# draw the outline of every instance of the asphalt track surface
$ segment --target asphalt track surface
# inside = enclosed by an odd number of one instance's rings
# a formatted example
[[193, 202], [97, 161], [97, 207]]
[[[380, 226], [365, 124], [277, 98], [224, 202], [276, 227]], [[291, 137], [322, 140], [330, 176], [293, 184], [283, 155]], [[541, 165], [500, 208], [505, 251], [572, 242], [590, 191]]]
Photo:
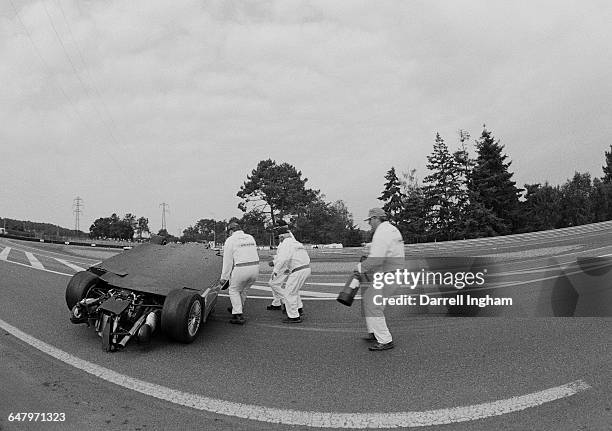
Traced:
[[[260, 278], [246, 305], [246, 326], [228, 325], [228, 297], [220, 298], [215, 312], [193, 345], [176, 344], [159, 333], [148, 347], [130, 343], [124, 351], [107, 354], [91, 327], [70, 324], [63, 294], [71, 274], [109, 256], [110, 252], [0, 239], [0, 429], [114, 429], [129, 430], [174, 429], [313, 429], [309, 425], [347, 427], [426, 426], [420, 429], [463, 430], [479, 429], [612, 430], [612, 319], [603, 317], [535, 317], [556, 280], [549, 270], [555, 265], [570, 266], [580, 257], [612, 255], [612, 224], [600, 224], [561, 231], [482, 240], [407, 246], [409, 256], [492, 256], [504, 261], [491, 275], [492, 285], [511, 292], [518, 301], [517, 312], [502, 317], [450, 318], [438, 307], [419, 307], [409, 312], [405, 307], [387, 307], [386, 316], [397, 348], [383, 352], [369, 352], [361, 339], [365, 329], [358, 306], [344, 307], [333, 300], [359, 257], [359, 250], [322, 250], [313, 252], [313, 275], [303, 290], [306, 316], [302, 325], [283, 325], [280, 312], [267, 311], [269, 268], [262, 262]], [[65, 422], [8, 422], [10, 412], [64, 412]], [[58, 354], [54, 357], [44, 350], [46, 345]], [[131, 386], [145, 385], [140, 393]]]

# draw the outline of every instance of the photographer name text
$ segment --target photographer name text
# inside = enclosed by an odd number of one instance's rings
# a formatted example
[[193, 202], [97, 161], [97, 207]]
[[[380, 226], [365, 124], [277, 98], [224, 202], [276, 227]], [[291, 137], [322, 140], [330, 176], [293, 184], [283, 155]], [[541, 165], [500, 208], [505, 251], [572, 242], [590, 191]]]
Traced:
[[468, 294], [457, 295], [448, 297], [444, 297], [432, 296], [424, 294], [418, 295], [403, 295], [387, 297], [382, 295], [375, 295], [373, 299], [374, 305], [405, 306], [423, 306], [430, 305], [434, 306], [438, 305], [445, 306], [477, 306], [481, 308], [489, 306], [513, 306], [513, 299], [509, 297], [494, 297], [489, 295], [481, 296], [472, 296]]

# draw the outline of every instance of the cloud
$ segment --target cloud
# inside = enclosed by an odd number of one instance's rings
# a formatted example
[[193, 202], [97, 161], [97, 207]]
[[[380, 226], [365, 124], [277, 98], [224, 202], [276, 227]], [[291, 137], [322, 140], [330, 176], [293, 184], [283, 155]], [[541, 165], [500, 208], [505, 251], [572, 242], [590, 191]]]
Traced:
[[[612, 6], [605, 2], [538, 1], [523, 5], [510, 2], [294, 1], [134, 1], [86, 2], [65, 0], [16, 2], [18, 16], [10, 6], [0, 18], [0, 79], [11, 84], [0, 87], [1, 141], [6, 143], [0, 178], [11, 190], [12, 216], [33, 219], [50, 217], [68, 227], [72, 222], [71, 199], [78, 194], [86, 200], [86, 217], [94, 218], [124, 211], [150, 217], [152, 226], [159, 225], [159, 203], [166, 200], [174, 209], [168, 220], [176, 230], [214, 212], [220, 217], [238, 216], [236, 191], [259, 160], [269, 157], [294, 164], [331, 199], [344, 199], [357, 218], [375, 204], [387, 171], [393, 164], [401, 172], [416, 167], [422, 179], [435, 134], [439, 131], [452, 148], [459, 128], [470, 130], [476, 138], [485, 122], [507, 147], [518, 182], [541, 181], [561, 182], [576, 170], [589, 170], [596, 176], [608, 144], [611, 85], [607, 78], [612, 60], [606, 55]], [[51, 213], [35, 204], [41, 185], [24, 178], [29, 169], [45, 178], [43, 193], [63, 199]], [[558, 163], [549, 163], [553, 154], [562, 155]]]

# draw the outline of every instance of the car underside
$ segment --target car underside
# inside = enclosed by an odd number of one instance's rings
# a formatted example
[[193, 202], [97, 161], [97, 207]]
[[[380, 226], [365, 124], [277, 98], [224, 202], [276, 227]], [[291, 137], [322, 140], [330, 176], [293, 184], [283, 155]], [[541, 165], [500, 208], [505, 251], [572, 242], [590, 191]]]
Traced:
[[108, 352], [122, 349], [134, 338], [140, 343], [148, 343], [152, 335], [160, 329], [172, 339], [184, 343], [195, 341], [203, 324], [214, 308], [220, 287], [218, 283], [221, 266], [221, 258], [217, 253], [200, 245], [163, 245], [145, 244], [123, 252], [84, 271], [77, 272], [69, 281], [66, 291], [66, 302], [69, 309], [71, 323], [91, 325], [102, 340], [103, 349]]

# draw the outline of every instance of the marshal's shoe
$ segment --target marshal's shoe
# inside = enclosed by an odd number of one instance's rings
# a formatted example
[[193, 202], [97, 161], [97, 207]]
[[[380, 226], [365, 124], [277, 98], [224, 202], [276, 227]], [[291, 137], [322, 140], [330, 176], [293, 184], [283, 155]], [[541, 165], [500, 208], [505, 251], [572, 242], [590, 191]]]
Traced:
[[266, 307], [267, 310], [281, 310], [282, 308], [282, 306], [280, 305], [276, 306], [271, 304]]
[[386, 350], [394, 348], [394, 344], [392, 340], [391, 342], [383, 344], [377, 342], [373, 345], [369, 347], [369, 350], [372, 351], [379, 351]]
[[244, 318], [242, 314], [234, 314], [230, 320], [228, 321], [233, 324], [238, 324], [242, 325], [246, 323], [246, 319]]
[[[301, 307], [297, 309], [300, 316], [302, 316], [304, 313], [304, 311], [302, 307]], [[283, 305], [282, 304], [281, 309], [284, 315], [287, 315], [285, 306]]]
[[296, 323], [302, 323], [302, 318], [298, 316], [298, 317], [293, 318], [289, 317], [286, 318], [281, 322], [289, 324]]

